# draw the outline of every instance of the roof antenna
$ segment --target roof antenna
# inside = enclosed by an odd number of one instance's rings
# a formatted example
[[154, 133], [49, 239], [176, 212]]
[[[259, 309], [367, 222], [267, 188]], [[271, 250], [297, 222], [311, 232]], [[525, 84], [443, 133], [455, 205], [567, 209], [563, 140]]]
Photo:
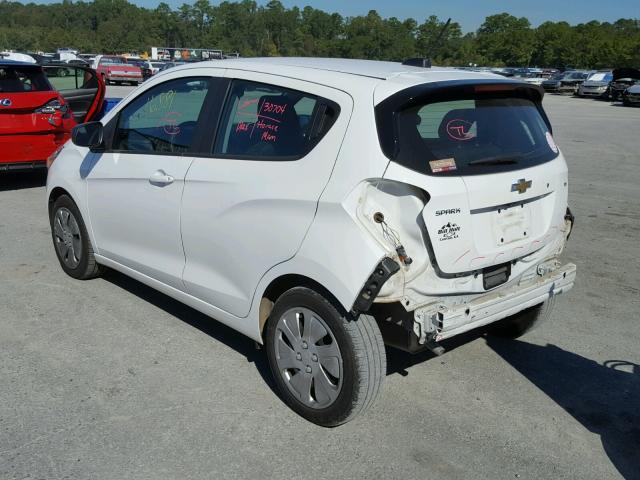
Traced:
[[[410, 58], [403, 61], [401, 65], [413, 66], [425, 68], [431, 68], [432, 65], [431, 58], [425, 57], [418, 57], [414, 58]], [[441, 45], [441, 41], [443, 36], [445, 32], [448, 28], [451, 22], [451, 18], [449, 18], [442, 27], [439, 34], [437, 38], [433, 44], [433, 48], [431, 49], [432, 53], [436, 51]]]

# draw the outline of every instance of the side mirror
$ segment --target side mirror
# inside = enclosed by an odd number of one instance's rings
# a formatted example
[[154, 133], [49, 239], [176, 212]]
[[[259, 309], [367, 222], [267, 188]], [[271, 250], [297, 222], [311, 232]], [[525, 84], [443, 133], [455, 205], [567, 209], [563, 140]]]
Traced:
[[89, 122], [75, 126], [72, 131], [72, 141], [75, 145], [83, 147], [97, 148], [103, 145], [103, 125], [99, 122]]

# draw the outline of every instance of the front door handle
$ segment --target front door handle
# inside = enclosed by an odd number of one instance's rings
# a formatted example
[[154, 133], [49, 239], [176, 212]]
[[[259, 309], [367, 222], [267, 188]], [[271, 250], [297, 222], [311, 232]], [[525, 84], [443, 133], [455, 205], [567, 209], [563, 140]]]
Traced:
[[174, 177], [165, 173], [164, 170], [161, 169], [154, 172], [149, 178], [149, 182], [154, 185], [161, 186], [168, 185], [174, 182]]

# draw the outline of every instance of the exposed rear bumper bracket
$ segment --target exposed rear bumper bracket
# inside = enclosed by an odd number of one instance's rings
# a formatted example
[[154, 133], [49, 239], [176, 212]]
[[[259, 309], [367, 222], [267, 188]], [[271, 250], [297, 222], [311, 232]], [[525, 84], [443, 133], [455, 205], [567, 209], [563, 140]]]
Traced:
[[352, 312], [356, 314], [362, 313], [368, 311], [383, 285], [388, 279], [400, 269], [398, 263], [389, 257], [385, 257], [375, 268], [373, 272], [367, 280], [364, 285], [353, 305]]
[[443, 304], [433, 304], [426, 308], [418, 309], [414, 312], [416, 323], [420, 325], [426, 335], [421, 333], [422, 341], [431, 339], [437, 342], [510, 316], [529, 307], [542, 303], [552, 296], [564, 293], [571, 289], [575, 280], [576, 268], [574, 264], [569, 263], [553, 271], [538, 276], [531, 281], [523, 284], [500, 289], [481, 295], [469, 302], [448, 307]]

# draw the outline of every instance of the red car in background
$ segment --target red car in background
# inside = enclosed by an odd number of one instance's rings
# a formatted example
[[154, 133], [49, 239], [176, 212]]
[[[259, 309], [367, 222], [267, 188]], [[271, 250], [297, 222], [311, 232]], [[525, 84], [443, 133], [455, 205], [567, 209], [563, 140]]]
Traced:
[[45, 67], [38, 65], [0, 59], [0, 171], [30, 169], [45, 166], [47, 158], [70, 138], [71, 131], [75, 124], [95, 119], [102, 111], [105, 89], [104, 84], [92, 69], [75, 66], [66, 67], [71, 75], [64, 78], [66, 89], [60, 91], [56, 90], [45, 73]]
[[99, 55], [94, 59], [96, 72], [101, 76], [104, 83], [108, 85], [112, 83], [117, 85], [124, 83], [129, 83], [136, 86], [144, 81], [142, 69], [134, 63], [129, 63], [125, 57], [104, 55]]

